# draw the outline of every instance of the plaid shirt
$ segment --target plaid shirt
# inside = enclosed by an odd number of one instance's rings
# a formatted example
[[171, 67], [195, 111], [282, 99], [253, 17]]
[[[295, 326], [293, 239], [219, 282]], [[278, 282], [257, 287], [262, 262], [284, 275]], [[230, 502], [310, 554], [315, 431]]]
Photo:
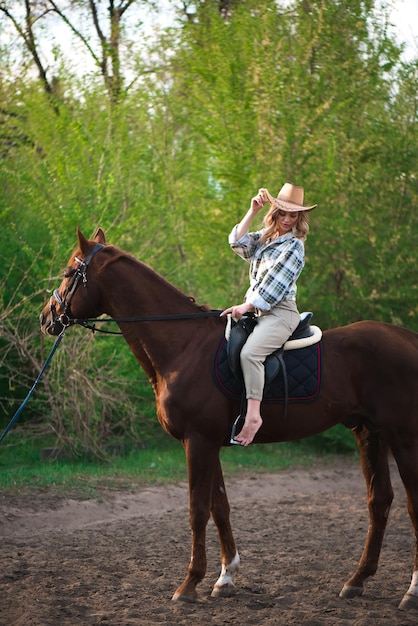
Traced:
[[268, 311], [282, 300], [296, 300], [296, 281], [304, 266], [304, 244], [302, 240], [294, 237], [292, 233], [288, 233], [272, 241], [261, 245], [260, 240], [263, 231], [245, 234], [240, 240], [236, 240], [236, 225], [229, 236], [229, 242], [233, 250], [246, 261], [250, 263], [250, 286], [245, 297], [245, 301], [251, 303], [254, 307], [264, 311]]

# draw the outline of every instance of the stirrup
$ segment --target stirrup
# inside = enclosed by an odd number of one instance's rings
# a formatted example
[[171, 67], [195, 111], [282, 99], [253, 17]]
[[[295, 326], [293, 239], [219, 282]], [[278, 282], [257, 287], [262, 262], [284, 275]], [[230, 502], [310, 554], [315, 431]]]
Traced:
[[234, 422], [231, 432], [230, 443], [232, 445], [242, 445], [240, 442], [235, 440], [236, 435], [241, 431], [244, 424], [245, 418], [244, 418], [240, 415], [238, 415], [238, 416]]

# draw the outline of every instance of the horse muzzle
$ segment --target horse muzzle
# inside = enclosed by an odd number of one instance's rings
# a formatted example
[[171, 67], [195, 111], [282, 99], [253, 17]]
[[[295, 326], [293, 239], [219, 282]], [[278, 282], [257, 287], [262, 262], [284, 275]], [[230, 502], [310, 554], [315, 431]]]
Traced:
[[57, 317], [54, 321], [50, 314], [41, 313], [40, 318], [40, 322], [41, 332], [48, 335], [57, 336], [66, 328], [60, 321]]
[[68, 326], [72, 325], [73, 321], [66, 313], [58, 314], [53, 304], [51, 298], [50, 304], [45, 307], [40, 316], [40, 325], [42, 333], [49, 335], [56, 336], [60, 335]]

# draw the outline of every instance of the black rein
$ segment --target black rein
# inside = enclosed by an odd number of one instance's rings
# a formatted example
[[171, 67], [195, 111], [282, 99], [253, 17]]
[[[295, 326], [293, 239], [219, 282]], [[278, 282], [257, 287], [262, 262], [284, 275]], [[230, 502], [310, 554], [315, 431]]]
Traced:
[[119, 323], [146, 322], [179, 320], [190, 319], [194, 319], [206, 317], [219, 317], [222, 310], [211, 310], [209, 311], [202, 311], [201, 313], [189, 314], [178, 314], [162, 316], [139, 317], [119, 318], [92, 318], [82, 319], [76, 318], [72, 319], [72, 323], [80, 325], [93, 332], [98, 332], [115, 335], [122, 335], [122, 332], [104, 330], [96, 327], [95, 323], [108, 323], [112, 322]]

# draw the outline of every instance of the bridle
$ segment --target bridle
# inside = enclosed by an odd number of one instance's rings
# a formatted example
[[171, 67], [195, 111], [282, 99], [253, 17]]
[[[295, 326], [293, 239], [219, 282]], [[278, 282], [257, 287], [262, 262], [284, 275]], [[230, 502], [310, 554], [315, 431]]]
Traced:
[[[92, 323], [123, 322], [144, 322], [159, 321], [180, 320], [203, 317], [219, 317], [221, 310], [214, 310], [202, 311], [198, 313], [188, 314], [175, 314], [160, 316], [117, 318], [93, 318], [81, 319], [72, 317], [70, 307], [72, 299], [81, 282], [85, 288], [87, 285], [87, 270], [90, 263], [95, 254], [101, 250], [105, 245], [97, 243], [84, 260], [74, 257], [78, 264], [79, 264], [72, 277], [63, 296], [60, 295], [58, 289], [55, 289], [50, 299], [50, 311], [53, 324], [60, 323], [64, 332], [66, 328], [77, 323], [89, 330], [116, 335], [123, 334], [120, 332], [112, 332], [99, 329]], [[53, 297], [63, 311], [59, 316], [57, 313], [53, 301]]]
[[[54, 324], [59, 323], [65, 329], [76, 322], [75, 318], [72, 317], [70, 308], [72, 299], [81, 281], [86, 288], [87, 284], [87, 270], [90, 263], [95, 254], [101, 250], [104, 246], [103, 244], [97, 243], [84, 260], [77, 257], [74, 257], [78, 264], [78, 266], [70, 280], [66, 290], [63, 296], [60, 295], [58, 289], [54, 290], [49, 303], [52, 320]], [[63, 311], [59, 316], [57, 313], [53, 301], [53, 297]]]

